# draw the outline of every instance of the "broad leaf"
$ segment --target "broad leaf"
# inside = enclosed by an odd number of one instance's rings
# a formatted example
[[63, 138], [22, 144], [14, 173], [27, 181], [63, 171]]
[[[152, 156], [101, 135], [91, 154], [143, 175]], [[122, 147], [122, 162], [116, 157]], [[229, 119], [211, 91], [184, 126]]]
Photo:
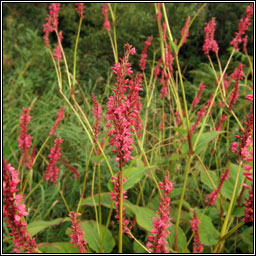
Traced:
[[39, 232], [51, 226], [61, 224], [61, 223], [66, 221], [70, 221], [71, 220], [67, 217], [68, 218], [60, 218], [50, 221], [35, 221], [31, 223], [28, 224], [28, 230], [31, 236], [33, 236], [35, 235]]
[[73, 245], [69, 242], [58, 242], [54, 243], [44, 243], [41, 245], [39, 245], [39, 249], [44, 253], [56, 253], [60, 254], [65, 253], [73, 253], [71, 254], [79, 253], [79, 249], [76, 247], [77, 248], [73, 248]]
[[[187, 241], [184, 231], [179, 227], [178, 228], [178, 250], [181, 254], [183, 250], [186, 245]], [[169, 238], [171, 243], [169, 244], [171, 248], [173, 248], [175, 237], [175, 224], [173, 224], [170, 228], [169, 226], [170, 235], [169, 233]]]
[[[85, 233], [84, 237], [88, 243], [89, 247], [95, 251], [95, 252], [99, 252], [100, 250], [101, 241], [100, 236], [98, 230], [97, 224], [95, 221], [91, 220], [87, 221], [84, 221], [80, 222], [80, 225], [83, 230]], [[115, 241], [110, 231], [107, 228], [103, 247], [104, 249], [104, 253], [111, 253], [115, 245]], [[106, 226], [102, 225], [98, 227], [101, 228], [102, 232], [104, 232]]]

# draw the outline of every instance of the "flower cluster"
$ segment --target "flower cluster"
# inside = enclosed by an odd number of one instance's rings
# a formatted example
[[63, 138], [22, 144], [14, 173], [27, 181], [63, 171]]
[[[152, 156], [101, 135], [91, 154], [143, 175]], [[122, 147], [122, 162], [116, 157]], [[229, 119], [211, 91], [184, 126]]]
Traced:
[[150, 231], [152, 235], [151, 234], [148, 238], [149, 242], [147, 243], [147, 247], [152, 249], [148, 250], [154, 253], [167, 253], [169, 252], [167, 248], [166, 249], [166, 245], [168, 242], [166, 240], [170, 232], [168, 231], [168, 227], [171, 226], [171, 220], [172, 220], [169, 216], [170, 203], [170, 199], [169, 195], [173, 189], [173, 187], [174, 183], [170, 180], [169, 181], [169, 176], [168, 172], [167, 172], [164, 179], [164, 182], [159, 182], [159, 187], [163, 190], [163, 194], [160, 198], [159, 210], [155, 212], [160, 216], [155, 216], [153, 222], [153, 229]]
[[[184, 35], [184, 38], [182, 44], [182, 45], [186, 43], [187, 42], [187, 38], [189, 35], [189, 31], [188, 26], [190, 22], [190, 17], [188, 16], [186, 20], [186, 22], [181, 31], [181, 41]], [[185, 33], [186, 30], [186, 35]]]
[[238, 45], [244, 41], [244, 40], [242, 37], [248, 29], [251, 24], [251, 20], [250, 22], [251, 17], [253, 14], [253, 4], [249, 5], [248, 5], [246, 10], [246, 14], [242, 19], [241, 17], [240, 22], [238, 25], [238, 32], [235, 32], [235, 36], [231, 42], [230, 43], [238, 52], [239, 50]]
[[57, 118], [54, 125], [53, 126], [50, 132], [49, 131], [49, 135], [55, 135], [56, 137], [56, 130], [60, 123], [64, 118], [65, 116], [64, 114], [65, 108], [64, 104], [59, 110], [57, 114]]
[[76, 8], [75, 9], [82, 20], [84, 17], [84, 3], [75, 3]]
[[87, 253], [86, 246], [87, 242], [84, 238], [84, 233], [81, 228], [77, 222], [76, 217], [82, 215], [79, 213], [74, 213], [73, 211], [69, 213], [69, 217], [71, 218], [72, 226], [71, 225], [72, 231], [72, 235], [70, 235], [71, 239], [71, 243], [75, 244], [72, 246], [74, 247], [78, 247], [79, 249], [79, 253]]
[[62, 161], [61, 163], [74, 173], [74, 178], [77, 179], [78, 179], [78, 178], [80, 175], [77, 169], [69, 164]]
[[221, 176], [220, 181], [216, 190], [212, 191], [208, 196], [205, 201], [207, 204], [208, 202], [208, 206], [213, 205], [216, 201], [219, 193], [221, 189], [224, 182], [225, 181], [227, 181], [230, 176], [229, 175], [229, 169], [227, 168], [223, 174]]
[[9, 164], [3, 159], [3, 216], [6, 220], [7, 226], [11, 231], [9, 235], [14, 237], [13, 244], [14, 242], [14, 247], [13, 251], [16, 253], [20, 253], [21, 248], [27, 253], [32, 253], [36, 252], [37, 248], [34, 237], [32, 240], [27, 230], [27, 223], [22, 219], [29, 214], [26, 212], [26, 208], [21, 195], [19, 194], [14, 195], [18, 191], [17, 186], [20, 181], [18, 172]]
[[199, 90], [196, 97], [194, 97], [191, 108], [193, 111], [197, 105], [200, 101], [201, 96], [203, 91], [205, 90], [205, 86], [204, 83], [200, 83], [199, 88]]
[[194, 219], [190, 220], [190, 225], [191, 229], [194, 234], [193, 252], [194, 253], [202, 253], [203, 249], [204, 249], [202, 244], [200, 240], [200, 237], [198, 225], [202, 223], [201, 222], [197, 217], [197, 214], [195, 210], [192, 209], [193, 213], [193, 218]]
[[44, 24], [43, 29], [45, 45], [48, 47], [49, 47], [49, 37], [50, 33], [54, 31], [55, 29], [57, 32], [58, 26], [58, 17], [60, 9], [60, 4], [58, 3], [52, 3], [49, 7], [49, 13], [46, 18], [47, 23]]
[[216, 41], [215, 39], [214, 41], [214, 35], [216, 27], [215, 19], [214, 17], [207, 23], [205, 23], [204, 31], [205, 35], [204, 43], [203, 46], [203, 50], [205, 55], [208, 56], [210, 51], [212, 51], [216, 53], [217, 54], [219, 49], [218, 45]]
[[22, 155], [23, 163], [26, 163], [27, 168], [30, 169], [31, 167], [31, 159], [29, 159], [28, 154], [28, 149], [31, 147], [32, 143], [32, 137], [29, 135], [27, 135], [27, 128], [29, 121], [30, 123], [30, 118], [31, 118], [29, 114], [30, 108], [23, 108], [23, 111], [20, 117], [20, 126], [21, 130], [20, 135], [18, 138], [18, 145], [22, 152]]
[[94, 108], [93, 112], [95, 120], [95, 123], [93, 127], [94, 131], [94, 136], [93, 140], [96, 142], [98, 140], [98, 136], [100, 128], [100, 122], [102, 109], [97, 100], [94, 94], [92, 92], [91, 97], [93, 102]]
[[245, 198], [246, 202], [246, 203], [242, 204], [245, 206], [244, 213], [245, 211], [245, 216], [242, 220], [245, 222], [253, 222], [253, 214], [254, 216], [253, 211], [253, 183], [251, 183], [251, 187], [247, 186], [249, 185], [243, 184], [246, 185], [245, 188], [249, 189], [249, 198]]
[[[124, 45], [125, 53], [123, 59], [120, 58], [120, 62], [116, 64], [112, 69], [116, 77], [117, 82], [115, 83], [114, 96], [109, 96], [107, 105], [108, 109], [107, 114], [105, 118], [108, 120], [107, 127], [110, 127], [111, 121], [114, 127], [109, 131], [108, 135], [113, 137], [109, 140], [111, 145], [115, 146], [115, 149], [111, 151], [118, 154], [114, 161], [119, 161], [119, 168], [125, 165], [129, 159], [134, 159], [131, 155], [132, 145], [133, 141], [131, 137], [134, 135], [135, 129], [131, 126], [135, 126], [135, 121], [139, 113], [140, 106], [138, 108], [139, 96], [139, 91], [142, 91], [141, 87], [142, 77], [140, 73], [133, 79], [126, 78], [127, 74], [129, 77], [132, 73], [131, 65], [128, 62], [129, 55], [135, 53], [135, 48], [128, 44]], [[126, 94], [127, 89], [129, 89], [128, 93]]]
[[105, 3], [102, 8], [102, 14], [104, 18], [103, 26], [105, 30], [107, 30], [109, 32], [111, 28], [110, 23], [108, 17], [108, 3]]
[[142, 71], [144, 71], [146, 68], [147, 51], [147, 49], [151, 44], [151, 42], [153, 38], [153, 36], [148, 36], [147, 40], [144, 43], [144, 47], [142, 52], [141, 57], [139, 64]]
[[157, 3], [157, 12], [156, 16], [158, 21], [160, 22], [162, 18], [161, 8], [162, 4], [163, 3]]
[[230, 95], [229, 100], [229, 109], [227, 110], [231, 111], [236, 101], [239, 96], [239, 81], [242, 80], [243, 80], [244, 73], [243, 70], [244, 64], [239, 64], [239, 67], [235, 69], [233, 73], [229, 76], [236, 81], [233, 89]]
[[[118, 222], [119, 223], [120, 204], [120, 176], [121, 172], [119, 170], [117, 177], [112, 176], [112, 180], [111, 183], [113, 183], [113, 190], [115, 191], [110, 191], [111, 198], [115, 203], [116, 211], [115, 218]], [[129, 233], [132, 227], [133, 226], [129, 226], [130, 221], [126, 219], [124, 209], [125, 211], [125, 207], [123, 207], [122, 216], [123, 214], [123, 219], [122, 223], [123, 227], [123, 232], [125, 233]], [[124, 190], [123, 193], [123, 199], [122, 197], [123, 203], [127, 197], [126, 195], [127, 191]], [[123, 178], [123, 182], [125, 182], [127, 178]]]
[[61, 154], [60, 149], [60, 145], [62, 144], [63, 140], [64, 139], [58, 138], [54, 141], [55, 146], [51, 148], [50, 153], [48, 156], [50, 160], [49, 164], [44, 174], [44, 178], [45, 180], [49, 180], [55, 185], [57, 181], [59, 174], [59, 170], [56, 166], [56, 164]]

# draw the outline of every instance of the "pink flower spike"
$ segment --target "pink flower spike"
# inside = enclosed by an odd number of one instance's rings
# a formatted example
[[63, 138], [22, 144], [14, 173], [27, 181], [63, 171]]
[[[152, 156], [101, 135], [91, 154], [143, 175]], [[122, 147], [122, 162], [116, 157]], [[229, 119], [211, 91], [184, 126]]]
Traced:
[[30, 169], [31, 167], [31, 159], [29, 159], [28, 152], [28, 150], [31, 146], [33, 137], [32, 137], [29, 135], [27, 135], [27, 128], [29, 121], [30, 123], [30, 118], [31, 118], [29, 114], [30, 108], [23, 108], [23, 111], [20, 117], [20, 129], [21, 127], [20, 135], [18, 138], [19, 148], [21, 149], [22, 155], [23, 163], [26, 163], [27, 168]]
[[147, 247], [154, 253], [167, 253], [169, 252], [167, 248], [166, 247], [167, 242], [166, 240], [170, 232], [168, 231], [168, 227], [172, 225], [171, 220], [172, 220], [169, 216], [170, 203], [170, 199], [169, 195], [173, 189], [173, 187], [174, 183], [170, 180], [169, 179], [169, 174], [167, 171], [164, 180], [164, 182], [159, 182], [159, 187], [163, 190], [163, 194], [160, 198], [159, 210], [155, 212], [160, 216], [155, 216], [153, 220], [153, 229], [150, 231], [152, 235], [151, 234], [148, 238], [149, 242], [147, 243]]
[[84, 17], [84, 3], [75, 3], [76, 8], [75, 9], [82, 20]]
[[65, 116], [64, 114], [65, 108], [64, 104], [59, 110], [57, 114], [57, 118], [54, 125], [53, 126], [50, 132], [49, 131], [49, 135], [55, 135], [56, 137], [56, 130], [60, 123], [64, 118]]
[[239, 24], [238, 25], [238, 32], [235, 32], [235, 36], [231, 42], [229, 43], [236, 49], [234, 50], [239, 51], [238, 45], [244, 41], [244, 40], [242, 37], [248, 29], [251, 24], [251, 17], [253, 14], [253, 4], [249, 4], [251, 5], [248, 5], [246, 11], [246, 15], [242, 18], [241, 19]]
[[151, 45], [151, 42], [153, 38], [153, 36], [149, 36], [145, 42], [144, 41], [144, 46], [141, 56], [140, 62], [139, 64], [142, 71], [144, 71], [146, 67], [147, 52], [147, 48]]
[[49, 180], [55, 185], [57, 181], [59, 174], [59, 170], [56, 166], [57, 161], [58, 161], [61, 154], [60, 149], [60, 145], [62, 144], [63, 140], [64, 139], [58, 138], [54, 141], [55, 146], [51, 148], [50, 154], [48, 155], [50, 160], [49, 164], [44, 174], [44, 178], [45, 180]]
[[79, 249], [79, 253], [87, 253], [86, 246], [87, 242], [84, 238], [84, 233], [82, 229], [78, 223], [76, 219], [76, 217], [81, 216], [81, 214], [79, 213], [74, 213], [73, 211], [69, 213], [69, 217], [71, 218], [72, 227], [71, 225], [72, 231], [72, 235], [70, 235], [71, 239], [71, 241], [70, 242], [74, 244], [73, 247], [78, 247]]
[[204, 34], [205, 32], [205, 38], [203, 46], [203, 50], [205, 55], [208, 56], [210, 51], [212, 51], [216, 53], [217, 54], [219, 49], [218, 45], [216, 41], [215, 39], [214, 41], [214, 35], [216, 27], [215, 17], [214, 17], [207, 23], [205, 23]]
[[[31, 239], [27, 229], [27, 224], [24, 220], [24, 216], [28, 215], [23, 199], [21, 195], [17, 193], [18, 189], [17, 187], [20, 181], [19, 177], [19, 173], [9, 164], [3, 159], [3, 216], [8, 227], [10, 231], [9, 235], [14, 237], [13, 241], [14, 247], [13, 252], [20, 252], [20, 249], [27, 253], [34, 253], [38, 251], [34, 238]], [[14, 197], [14, 192], [16, 194]]]
[[110, 23], [108, 19], [108, 3], [105, 3], [102, 8], [102, 14], [104, 18], [104, 22], [103, 25], [104, 29], [108, 31], [109, 32], [111, 28]]
[[200, 240], [199, 227], [198, 227], [201, 222], [197, 217], [196, 211], [192, 209], [191, 209], [193, 212], [193, 218], [194, 219], [190, 220], [190, 225], [191, 229], [194, 234], [193, 252], [194, 253], [202, 253], [204, 249], [202, 244]]
[[[186, 22], [184, 26], [181, 31], [181, 41], [184, 35], [183, 43], [182, 41], [182, 44], [181, 45], [185, 44], [187, 42], [187, 38], [189, 35], [189, 31], [188, 26], [190, 22], [190, 16], [188, 16], [186, 20]], [[185, 36], [184, 36], [185, 30], [186, 32]]]

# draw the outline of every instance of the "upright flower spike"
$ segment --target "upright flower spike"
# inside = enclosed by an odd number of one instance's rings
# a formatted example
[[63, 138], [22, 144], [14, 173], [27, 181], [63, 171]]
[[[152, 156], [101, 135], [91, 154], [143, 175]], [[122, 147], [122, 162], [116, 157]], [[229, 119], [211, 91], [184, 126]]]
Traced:
[[162, 17], [161, 6], [162, 8], [162, 3], [157, 3], [157, 12], [156, 16], [158, 21], [161, 22]]
[[105, 30], [109, 32], [111, 28], [110, 23], [108, 17], [108, 3], [105, 3], [102, 8], [102, 14], [104, 19], [103, 26]]
[[204, 249], [202, 244], [200, 240], [199, 227], [198, 227], [201, 222], [197, 217], [196, 211], [192, 209], [191, 209], [193, 212], [193, 218], [194, 219], [190, 220], [190, 225], [191, 229], [194, 234], [193, 252], [194, 253], [202, 253], [203, 249]]
[[82, 20], [84, 17], [84, 3], [75, 3], [75, 7], [76, 5], [75, 9]]
[[188, 16], [186, 20], [186, 22], [181, 31], [181, 39], [182, 39], [185, 32], [186, 30], [186, 33], [183, 40], [182, 45], [186, 43], [187, 41], [187, 39], [189, 35], [189, 29], [187, 29], [190, 22], [190, 16]]
[[43, 27], [44, 39], [46, 47], [50, 48], [49, 41], [49, 37], [50, 33], [52, 33], [55, 29], [57, 32], [59, 22], [58, 21], [58, 17], [60, 9], [60, 4], [58, 3], [52, 3], [49, 7], [49, 13], [46, 18], [46, 22]]
[[250, 188], [247, 184], [246, 188], [249, 189], [249, 198], [245, 198], [246, 202], [246, 203], [242, 204], [245, 206], [244, 213], [245, 211], [245, 216], [242, 220], [247, 223], [249, 222], [253, 222], [254, 215], [253, 212], [253, 192], [254, 188], [253, 187], [253, 183], [251, 183], [251, 187]]
[[217, 54], [219, 49], [218, 45], [216, 41], [215, 39], [214, 41], [214, 35], [216, 27], [215, 19], [214, 17], [207, 23], [205, 23], [204, 34], [205, 32], [205, 37], [203, 46], [203, 50], [205, 55], [208, 56], [210, 51], [212, 51], [216, 53]]
[[168, 172], [167, 172], [164, 179], [164, 182], [159, 182], [159, 186], [162, 191], [163, 189], [163, 194], [160, 198], [159, 210], [155, 212], [160, 216], [155, 216], [153, 222], [153, 229], [150, 231], [152, 235], [151, 234], [148, 238], [149, 242], [146, 244], [150, 251], [154, 253], [167, 253], [169, 252], [167, 248], [166, 249], [166, 245], [168, 242], [166, 240], [170, 232], [168, 231], [168, 227], [172, 226], [171, 221], [172, 220], [169, 216], [170, 203], [170, 199], [169, 195], [173, 189], [173, 187], [174, 183], [170, 180], [169, 181], [169, 176]]
[[44, 174], [44, 178], [45, 180], [49, 180], [55, 185], [57, 181], [59, 174], [59, 170], [56, 165], [57, 161], [58, 161], [61, 154], [60, 149], [60, 145], [62, 144], [63, 140], [64, 139], [58, 138], [54, 141], [55, 146], [51, 148], [50, 153], [48, 156], [50, 160], [49, 164]]
[[[3, 217], [6, 218], [7, 227], [10, 229], [9, 235], [14, 237], [13, 244], [14, 242], [14, 247], [13, 251], [16, 253], [20, 253], [21, 249], [28, 253], [34, 253], [38, 251], [34, 238], [31, 239], [29, 234], [27, 230], [27, 223], [23, 220], [24, 216], [28, 215], [22, 196], [16, 192], [18, 192], [17, 186], [20, 181], [18, 172], [9, 164], [3, 159]], [[16, 194], [14, 197], [14, 192]]]
[[77, 222], [76, 217], [82, 215], [79, 213], [74, 213], [73, 211], [69, 213], [69, 217], [71, 218], [72, 226], [71, 225], [72, 231], [72, 235], [70, 235], [71, 239], [71, 243], [75, 244], [72, 246], [74, 247], [78, 247], [79, 249], [79, 253], [87, 253], [86, 246], [87, 242], [84, 238], [84, 233], [81, 228], [79, 224]]
[[239, 51], [239, 49], [238, 45], [243, 42], [244, 39], [242, 37], [248, 29], [251, 24], [251, 20], [250, 22], [251, 17], [253, 14], [253, 4], [249, 4], [251, 5], [248, 5], [246, 10], [246, 14], [242, 19], [241, 17], [240, 22], [238, 25], [238, 32], [235, 32], [235, 36], [231, 42], [229, 43], [236, 49], [234, 50]]
[[30, 118], [31, 118], [29, 114], [30, 108], [23, 108], [23, 111], [20, 117], [20, 129], [21, 127], [20, 135], [18, 138], [18, 145], [22, 152], [22, 155], [23, 163], [26, 163], [27, 168], [30, 169], [31, 167], [31, 159], [29, 159], [28, 153], [28, 149], [31, 147], [32, 143], [32, 137], [29, 135], [27, 135], [27, 128], [29, 121], [30, 123]]
[[235, 80], [235, 84], [233, 89], [230, 95], [229, 100], [229, 106], [228, 110], [229, 112], [231, 111], [239, 96], [239, 84], [240, 80], [243, 80], [244, 73], [243, 70], [244, 64], [239, 64], [239, 67], [235, 69], [233, 73], [229, 76], [231, 77]]
[[[113, 127], [110, 131], [108, 135], [111, 136], [110, 144], [116, 147], [112, 152], [117, 154], [115, 161], [119, 162], [119, 166], [120, 168], [126, 164], [129, 159], [134, 159], [131, 155], [132, 145], [133, 142], [132, 137], [134, 134], [130, 131], [134, 131], [131, 126], [134, 126], [136, 117], [138, 114], [137, 101], [139, 100], [138, 92], [143, 89], [140, 88], [141, 79], [141, 75], [137, 75], [134, 81], [129, 79], [125, 76], [129, 76], [133, 73], [131, 67], [128, 61], [129, 55], [135, 53], [135, 49], [131, 45], [127, 44], [123, 47], [125, 48], [125, 53], [123, 59], [120, 58], [120, 62], [116, 64], [112, 69], [116, 77], [115, 89], [113, 89], [114, 95], [109, 97], [107, 105], [108, 109], [107, 114], [105, 118], [108, 120], [107, 127], [110, 127], [112, 121]], [[129, 89], [128, 93], [126, 94], [127, 89]]]
[[194, 110], [197, 105], [200, 101], [202, 93], [205, 89], [205, 87], [204, 83], [200, 83], [199, 88], [199, 90], [196, 97], [194, 98], [192, 104], [191, 109]]
[[147, 40], [144, 43], [144, 47], [142, 52], [141, 57], [139, 64], [142, 71], [144, 71], [146, 68], [147, 51], [148, 48], [151, 44], [151, 42], [153, 38], [153, 36], [148, 36]]
[[64, 112], [65, 110], [65, 106], [63, 105], [59, 110], [57, 114], [57, 118], [54, 125], [53, 126], [50, 132], [49, 131], [49, 135], [55, 135], [56, 137], [56, 130], [58, 127], [60, 123], [64, 118], [65, 116]]
[[100, 121], [101, 117], [102, 109], [97, 100], [94, 94], [92, 92], [91, 97], [93, 102], [94, 108], [93, 112], [95, 121], [95, 123], [93, 127], [94, 131], [94, 137], [93, 139], [95, 143], [98, 139], [98, 136], [100, 128]]
[[229, 175], [229, 169], [227, 168], [223, 174], [221, 176], [220, 181], [216, 190], [211, 192], [206, 199], [205, 202], [208, 203], [208, 206], [213, 205], [216, 201], [219, 193], [221, 189], [224, 182], [225, 181], [227, 181], [230, 176]]

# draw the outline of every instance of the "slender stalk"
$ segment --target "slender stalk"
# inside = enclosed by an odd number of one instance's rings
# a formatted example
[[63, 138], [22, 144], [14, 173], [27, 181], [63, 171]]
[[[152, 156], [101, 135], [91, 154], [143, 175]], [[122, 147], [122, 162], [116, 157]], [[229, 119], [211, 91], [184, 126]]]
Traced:
[[29, 193], [25, 198], [24, 202], [25, 201], [31, 196], [31, 195], [39, 186], [44, 180], [43, 177], [36, 185]]
[[102, 220], [101, 205], [101, 184], [100, 171], [101, 173], [100, 163], [97, 164], [98, 170], [98, 214], [99, 218], [100, 230], [100, 238], [102, 235]]
[[62, 190], [59, 190], [61, 189], [57, 186], [56, 186], [59, 192], [59, 194], [60, 194], [63, 201], [65, 205], [68, 212], [69, 214], [70, 210], [70, 209], [64, 197]]
[[120, 253], [122, 253], [122, 243], [123, 227], [123, 173], [122, 164], [120, 161], [120, 195], [119, 212], [119, 233], [118, 246], [119, 244], [118, 251]]
[[73, 71], [73, 84], [72, 82], [73, 91], [75, 91], [75, 90], [74, 87], [75, 89], [76, 75], [76, 63], [77, 51], [78, 45], [80, 34], [82, 22], [83, 18], [81, 16], [80, 19], [79, 24], [76, 40], [74, 52], [74, 56]]
[[89, 156], [86, 167], [84, 173], [84, 179], [83, 186], [79, 202], [77, 207], [77, 211], [75, 212], [79, 212], [82, 200], [83, 199], [86, 186], [86, 182], [87, 172], [88, 170], [91, 157], [92, 156], [93, 148], [92, 148], [89, 154]]
[[96, 222], [99, 236], [100, 236], [100, 230], [99, 226], [98, 215], [96, 203], [94, 196], [94, 188], [95, 178], [96, 166], [94, 165], [93, 169], [93, 173], [92, 186], [91, 195], [95, 211]]
[[174, 250], [177, 251], [178, 251], [178, 229], [181, 215], [181, 211], [183, 202], [186, 189], [187, 184], [188, 176], [190, 169], [191, 164], [193, 157], [193, 155], [189, 155], [188, 158], [186, 166], [184, 182], [179, 205], [178, 212], [176, 220], [175, 233], [174, 246]]
[[114, 201], [112, 201], [112, 204], [108, 215], [107, 222], [105, 226], [105, 229], [101, 240], [100, 247], [100, 252], [102, 252], [102, 250], [104, 243], [106, 232], [108, 228], [110, 221], [114, 205]]
[[[231, 199], [224, 222], [222, 226], [220, 237], [224, 237], [225, 233], [226, 235], [227, 227], [231, 213], [235, 199], [236, 192], [238, 184], [239, 178], [240, 173], [242, 164], [243, 162], [241, 161], [238, 167], [236, 178], [235, 182]], [[221, 242], [220, 239], [214, 251], [215, 253], [221, 251], [222, 247], [224, 246], [225, 240], [221, 239], [223, 240]]]
[[146, 251], [149, 253], [151, 252], [141, 243], [141, 242], [137, 240], [131, 232], [129, 232], [129, 236], [134, 239], [136, 243], [140, 246]]

